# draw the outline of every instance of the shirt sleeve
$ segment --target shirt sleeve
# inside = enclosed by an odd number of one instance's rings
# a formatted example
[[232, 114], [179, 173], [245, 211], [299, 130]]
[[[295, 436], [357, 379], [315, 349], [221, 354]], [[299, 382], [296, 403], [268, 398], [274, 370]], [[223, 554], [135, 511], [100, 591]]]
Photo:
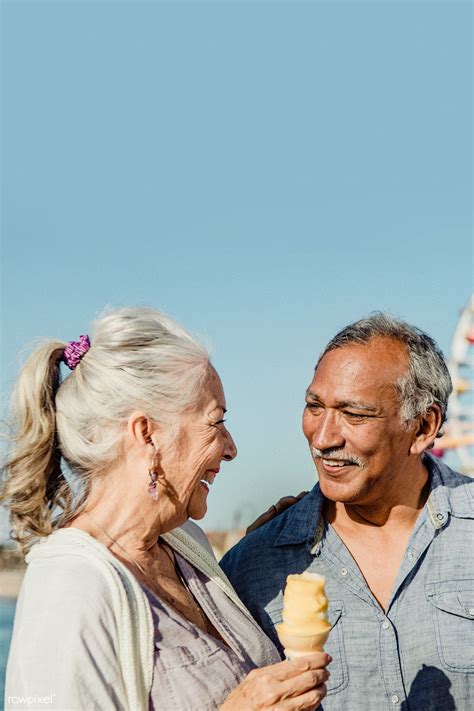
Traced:
[[59, 711], [107, 711], [125, 709], [125, 696], [117, 643], [117, 625], [107, 592], [107, 586], [96, 563], [78, 556], [56, 556], [32, 561], [28, 567], [17, 604], [12, 641], [7, 669], [5, 704], [6, 711], [22, 709], [50, 708]]

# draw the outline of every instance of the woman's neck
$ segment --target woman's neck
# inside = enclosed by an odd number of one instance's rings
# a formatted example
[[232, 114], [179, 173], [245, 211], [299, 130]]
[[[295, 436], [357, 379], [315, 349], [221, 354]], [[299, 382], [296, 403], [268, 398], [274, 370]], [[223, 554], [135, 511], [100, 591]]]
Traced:
[[169, 531], [184, 522], [182, 518], [178, 520], [175, 507], [164, 495], [156, 501], [149, 497], [146, 491], [138, 491], [127, 485], [127, 476], [108, 476], [96, 482], [93, 486], [82, 510], [68, 525], [85, 530], [112, 550], [114, 542], [119, 549], [125, 550], [132, 559], [146, 557], [156, 544], [160, 535]]

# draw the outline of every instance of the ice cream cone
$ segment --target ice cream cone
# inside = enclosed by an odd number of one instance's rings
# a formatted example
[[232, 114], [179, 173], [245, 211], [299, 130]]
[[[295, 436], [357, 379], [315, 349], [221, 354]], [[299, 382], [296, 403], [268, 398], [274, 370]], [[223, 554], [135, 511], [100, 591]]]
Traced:
[[282, 630], [283, 625], [277, 625], [277, 631], [279, 639], [283, 646], [286, 658], [293, 658], [310, 654], [317, 651], [322, 651], [325, 643], [329, 635], [330, 627], [324, 632], [318, 634], [306, 635], [295, 635]]
[[325, 579], [317, 574], [303, 573], [299, 575], [288, 575], [284, 595], [284, 602], [282, 616], [283, 622], [275, 627], [280, 641], [284, 648], [286, 657], [291, 658], [322, 650], [331, 629], [327, 616], [328, 604], [324, 589]]

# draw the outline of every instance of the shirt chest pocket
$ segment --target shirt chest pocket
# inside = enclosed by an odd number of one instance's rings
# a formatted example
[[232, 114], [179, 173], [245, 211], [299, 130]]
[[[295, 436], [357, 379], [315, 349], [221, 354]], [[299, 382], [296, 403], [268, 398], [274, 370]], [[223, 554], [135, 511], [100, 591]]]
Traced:
[[[324, 651], [331, 655], [333, 660], [328, 668], [330, 673], [330, 677], [327, 683], [327, 696], [334, 694], [346, 688], [348, 681], [348, 669], [343, 640], [342, 619], [345, 614], [343, 601], [334, 600], [329, 601], [328, 618], [331, 625], [331, 630], [327, 641], [324, 646]], [[282, 596], [273, 602], [267, 609], [268, 614], [272, 621], [273, 626], [282, 622]]]
[[432, 616], [435, 629], [438, 651], [442, 665], [449, 671], [469, 672], [474, 674], [474, 579], [462, 579], [426, 584], [426, 596], [432, 607]]
[[346, 688], [349, 680], [347, 663], [344, 645], [343, 632], [342, 626], [345, 613], [343, 601], [331, 600], [329, 603], [328, 616], [331, 626], [331, 630], [327, 641], [324, 647], [324, 651], [331, 655], [333, 660], [328, 668], [330, 672], [330, 677], [327, 683], [327, 695], [329, 696], [339, 692]]
[[170, 646], [171, 645], [163, 646], [159, 643], [155, 643], [155, 652], [158, 663], [165, 669], [172, 669], [186, 667], [190, 665], [194, 665], [199, 666], [204, 664], [220, 651], [217, 645], [210, 645], [207, 640], [202, 637], [193, 638], [189, 635], [184, 645]]
[[189, 646], [163, 647], [155, 646], [155, 664], [151, 695], [154, 708], [161, 711], [167, 710], [186, 711], [213, 711], [220, 707], [229, 694], [245, 677], [250, 670], [231, 650], [212, 644], [201, 638], [190, 642]]

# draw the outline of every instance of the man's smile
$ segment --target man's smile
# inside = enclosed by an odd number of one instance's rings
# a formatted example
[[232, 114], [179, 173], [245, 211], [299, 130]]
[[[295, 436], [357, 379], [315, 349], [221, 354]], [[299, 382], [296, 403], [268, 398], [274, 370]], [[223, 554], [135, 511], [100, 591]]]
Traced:
[[311, 447], [311, 451], [314, 461], [320, 460], [325, 471], [332, 475], [346, 472], [351, 467], [357, 466], [358, 467], [363, 468], [364, 466], [362, 462], [358, 457], [351, 455], [344, 457], [329, 456], [322, 451], [314, 447]]

